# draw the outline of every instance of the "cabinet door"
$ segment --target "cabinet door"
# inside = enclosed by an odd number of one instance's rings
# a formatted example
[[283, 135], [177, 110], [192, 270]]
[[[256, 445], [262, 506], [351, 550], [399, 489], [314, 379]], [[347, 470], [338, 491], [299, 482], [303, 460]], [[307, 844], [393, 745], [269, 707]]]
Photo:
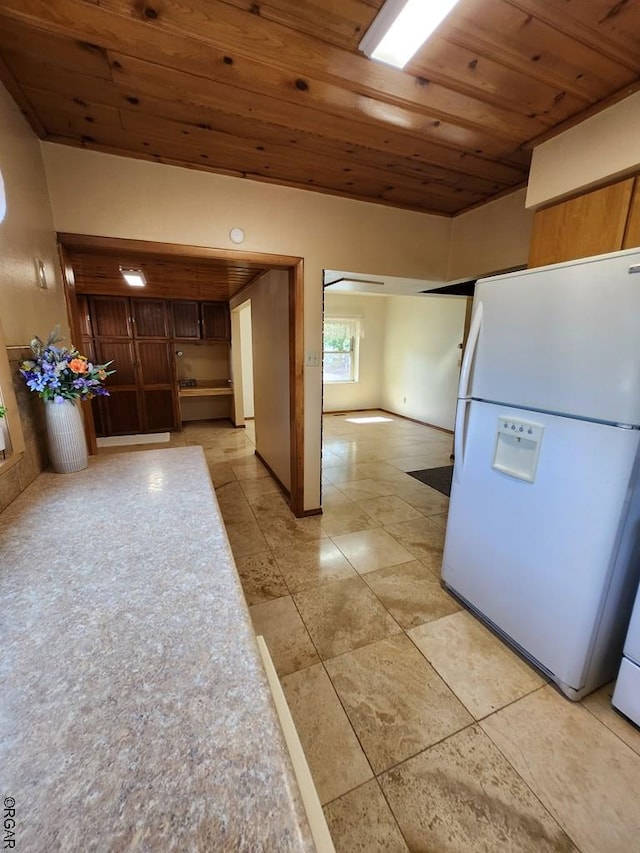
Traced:
[[199, 340], [201, 336], [200, 315], [200, 307], [198, 302], [194, 301], [171, 301], [172, 326], [173, 338], [183, 340]]
[[529, 268], [617, 251], [622, 247], [634, 180], [631, 178], [599, 189], [539, 211], [535, 214], [530, 246]]
[[626, 226], [623, 248], [634, 248], [640, 246], [640, 177], [636, 177], [635, 183]]
[[145, 416], [145, 431], [149, 432], [174, 430], [177, 426], [177, 417], [174, 396], [172, 390], [151, 390], [145, 389], [142, 393], [142, 399]]
[[143, 431], [141, 415], [139, 407], [138, 392], [134, 390], [122, 390], [112, 389], [109, 397], [97, 397], [92, 402], [97, 435], [137, 434]]
[[90, 297], [90, 304], [93, 333], [96, 337], [127, 338], [131, 336], [131, 327], [129, 315], [129, 300], [124, 297]]
[[230, 340], [230, 321], [228, 304], [223, 302], [201, 302], [203, 339], [210, 340]]
[[142, 387], [162, 385], [173, 386], [174, 379], [171, 356], [171, 347], [169, 343], [140, 341], [137, 345], [139, 374], [139, 383]]
[[166, 304], [164, 300], [156, 299], [131, 299], [134, 336], [138, 338], [168, 338], [166, 311]]

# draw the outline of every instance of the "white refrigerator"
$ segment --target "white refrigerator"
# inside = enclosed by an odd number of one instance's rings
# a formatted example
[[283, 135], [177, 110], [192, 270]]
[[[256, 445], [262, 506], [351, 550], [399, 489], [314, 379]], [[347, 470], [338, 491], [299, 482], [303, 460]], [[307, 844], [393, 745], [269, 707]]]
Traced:
[[624, 646], [624, 653], [612, 700], [613, 705], [640, 727], [640, 592], [636, 600]]
[[442, 570], [443, 583], [549, 676], [570, 699], [578, 699], [616, 676], [640, 570], [640, 249], [489, 278], [477, 283], [470, 332], [462, 363], [455, 427], [455, 464]]

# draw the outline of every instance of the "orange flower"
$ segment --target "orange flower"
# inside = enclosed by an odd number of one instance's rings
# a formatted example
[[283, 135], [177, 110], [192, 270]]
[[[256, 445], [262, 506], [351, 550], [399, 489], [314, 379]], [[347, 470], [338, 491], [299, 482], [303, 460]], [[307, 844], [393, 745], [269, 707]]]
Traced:
[[82, 374], [87, 372], [87, 363], [85, 359], [81, 358], [75, 358], [69, 361], [69, 365], [70, 369], [75, 373]]

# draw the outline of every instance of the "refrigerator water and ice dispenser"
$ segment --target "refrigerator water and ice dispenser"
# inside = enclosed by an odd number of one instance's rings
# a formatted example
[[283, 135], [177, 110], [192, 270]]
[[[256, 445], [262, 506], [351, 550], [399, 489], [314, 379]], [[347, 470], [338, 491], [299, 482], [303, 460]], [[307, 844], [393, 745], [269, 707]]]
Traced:
[[539, 424], [505, 416], [498, 419], [496, 445], [492, 467], [512, 477], [532, 483], [534, 482], [544, 427]]

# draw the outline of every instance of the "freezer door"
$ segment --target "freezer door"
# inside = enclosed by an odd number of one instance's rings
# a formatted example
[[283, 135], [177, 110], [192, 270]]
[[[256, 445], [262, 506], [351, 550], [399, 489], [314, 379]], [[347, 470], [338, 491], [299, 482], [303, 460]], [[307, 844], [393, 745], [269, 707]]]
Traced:
[[[484, 280], [476, 285], [474, 315], [482, 308], [482, 321], [468, 386], [461, 395], [480, 399], [614, 423], [640, 425], [640, 253], [635, 251], [537, 269]], [[637, 265], [638, 272], [629, 272]]]
[[[630, 497], [630, 478], [639, 445], [640, 432], [550, 415], [536, 414], [541, 440], [533, 482], [493, 467], [498, 439], [498, 424], [527, 422], [531, 414], [518, 409], [472, 401], [467, 404], [461, 453], [457, 454], [443, 561], [442, 580], [560, 680], [577, 690], [583, 685], [585, 671], [609, 585], [614, 575], [614, 562]], [[617, 564], [616, 573], [627, 569]]]

